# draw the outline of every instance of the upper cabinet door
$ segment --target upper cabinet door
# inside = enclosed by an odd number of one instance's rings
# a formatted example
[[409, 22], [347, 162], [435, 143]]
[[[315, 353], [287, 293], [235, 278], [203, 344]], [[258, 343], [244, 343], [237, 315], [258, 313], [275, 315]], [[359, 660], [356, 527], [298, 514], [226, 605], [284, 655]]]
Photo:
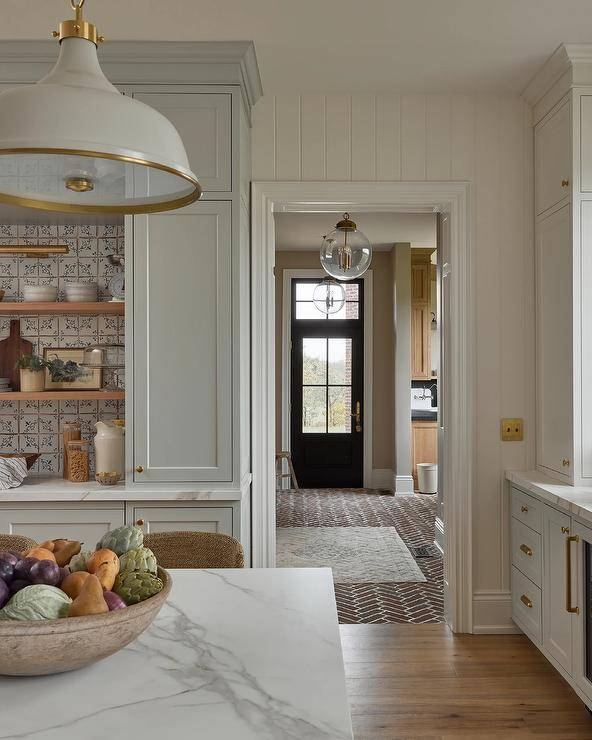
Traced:
[[430, 299], [429, 291], [430, 285], [430, 269], [431, 265], [429, 261], [412, 263], [411, 268], [411, 300], [415, 303], [428, 303]]
[[231, 158], [232, 152], [231, 131], [232, 109], [232, 96], [228, 93], [158, 93], [134, 93], [133, 97], [159, 111], [173, 123], [183, 140], [191, 166], [204, 191], [230, 192], [232, 188]]
[[571, 118], [569, 100], [552, 115], [535, 128], [535, 150], [536, 214], [540, 215], [571, 194], [572, 167], [571, 140]]
[[231, 294], [231, 202], [201, 201], [181, 210], [134, 218], [133, 245], [133, 465], [135, 482], [199, 482], [232, 480], [233, 428], [232, 423], [233, 369]]
[[571, 480], [573, 474], [572, 333], [572, 278], [570, 225], [570, 204], [537, 223], [536, 243], [537, 303], [536, 344], [537, 354], [537, 464]]

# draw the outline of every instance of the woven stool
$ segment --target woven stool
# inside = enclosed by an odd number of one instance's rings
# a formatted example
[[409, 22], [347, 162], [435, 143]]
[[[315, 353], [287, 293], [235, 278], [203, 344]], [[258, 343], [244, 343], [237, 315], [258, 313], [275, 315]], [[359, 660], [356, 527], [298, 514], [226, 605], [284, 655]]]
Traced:
[[[285, 478], [291, 478], [292, 484], [292, 488], [296, 490], [300, 490], [293, 466], [290, 452], [285, 451], [276, 452], [276, 487], [279, 481], [281, 489], [281, 481]], [[282, 469], [282, 463], [283, 459], [287, 461], [289, 472], [285, 474]]]
[[178, 531], [147, 534], [144, 538], [144, 546], [152, 550], [160, 566], [164, 568], [244, 568], [243, 548], [237, 540], [230, 536], [223, 534], [207, 532]]
[[11, 551], [20, 553], [35, 547], [39, 544], [32, 539], [20, 535], [0, 534], [0, 551]]

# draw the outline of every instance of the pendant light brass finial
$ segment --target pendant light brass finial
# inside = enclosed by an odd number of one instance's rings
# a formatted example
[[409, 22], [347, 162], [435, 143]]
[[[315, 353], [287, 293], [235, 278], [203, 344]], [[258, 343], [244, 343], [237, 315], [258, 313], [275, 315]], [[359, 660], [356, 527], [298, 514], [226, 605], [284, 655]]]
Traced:
[[75, 18], [72, 20], [67, 20], [60, 23], [59, 27], [59, 31], [54, 31], [52, 34], [54, 38], [58, 38], [60, 42], [65, 38], [73, 37], [88, 40], [96, 45], [102, 42], [103, 38], [98, 35], [96, 25], [83, 20], [82, 9], [85, 0], [78, 0], [78, 3], [74, 0], [70, 0], [70, 4], [75, 13]]
[[342, 231], [354, 231], [357, 229], [357, 225], [354, 221], [350, 219], [350, 214], [346, 212], [343, 215], [343, 220], [339, 221], [336, 225], [336, 229]]
[[69, 177], [65, 182], [66, 188], [74, 192], [88, 192], [94, 190], [94, 185], [93, 181], [89, 178], [85, 177]]

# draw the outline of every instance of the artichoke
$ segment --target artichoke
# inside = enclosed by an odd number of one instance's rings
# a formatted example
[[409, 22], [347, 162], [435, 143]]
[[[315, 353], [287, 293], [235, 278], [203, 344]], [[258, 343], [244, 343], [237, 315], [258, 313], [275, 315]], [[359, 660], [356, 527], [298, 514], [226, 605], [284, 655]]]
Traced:
[[66, 617], [72, 601], [62, 590], [54, 586], [42, 585], [30, 585], [17, 592], [0, 612], [0, 619], [17, 620], [51, 620]]
[[140, 526], [130, 525], [128, 526], [123, 526], [107, 532], [97, 544], [96, 549], [109, 549], [115, 552], [119, 556], [132, 549], [143, 547], [143, 531]]
[[155, 555], [149, 548], [143, 547], [139, 547], [130, 550], [119, 557], [120, 568], [120, 572], [129, 571], [147, 571], [156, 574], [157, 570], [157, 563]]
[[122, 598], [128, 606], [142, 601], [155, 595], [163, 588], [163, 584], [162, 580], [153, 574], [147, 571], [126, 571], [118, 573], [112, 590]]
[[83, 571], [87, 570], [87, 566], [88, 560], [93, 556], [93, 551], [87, 550], [82, 550], [81, 552], [73, 556], [70, 561], [68, 565], [70, 572]]

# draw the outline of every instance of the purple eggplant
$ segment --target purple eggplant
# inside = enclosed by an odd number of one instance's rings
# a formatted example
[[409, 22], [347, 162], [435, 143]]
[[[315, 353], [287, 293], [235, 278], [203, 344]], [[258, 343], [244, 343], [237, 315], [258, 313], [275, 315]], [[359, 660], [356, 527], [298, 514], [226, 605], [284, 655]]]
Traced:
[[16, 564], [14, 568], [14, 578], [17, 579], [29, 580], [29, 576], [31, 568], [40, 561], [37, 558], [25, 557]]
[[0, 562], [7, 562], [13, 566], [21, 560], [21, 556], [9, 551], [0, 551]]
[[31, 585], [30, 581], [23, 579], [13, 579], [9, 585], [10, 596], [24, 588]]
[[124, 601], [119, 595], [114, 592], [110, 591], [104, 591], [103, 596], [108, 606], [110, 611], [118, 610], [126, 607], [126, 603]]
[[10, 583], [13, 579], [14, 575], [14, 565], [6, 561], [0, 560], [0, 580], [6, 583]]
[[7, 603], [11, 596], [10, 590], [7, 584], [2, 580], [0, 580], [0, 609]]
[[29, 573], [29, 579], [32, 584], [39, 584], [55, 586], [61, 581], [61, 574], [60, 567], [54, 561], [48, 560], [38, 560], [35, 564], [31, 566]]

